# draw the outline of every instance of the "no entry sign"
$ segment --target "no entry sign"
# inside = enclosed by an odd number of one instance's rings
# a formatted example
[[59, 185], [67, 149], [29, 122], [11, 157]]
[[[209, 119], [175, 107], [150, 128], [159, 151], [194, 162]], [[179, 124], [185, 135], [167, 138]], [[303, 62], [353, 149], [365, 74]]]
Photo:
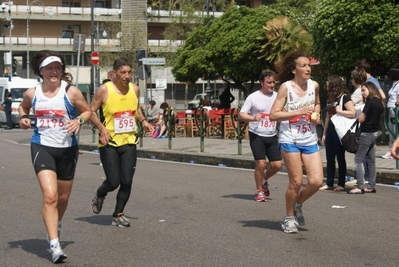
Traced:
[[91, 61], [93, 65], [98, 65], [100, 59], [99, 54], [97, 51], [93, 51], [91, 54]]

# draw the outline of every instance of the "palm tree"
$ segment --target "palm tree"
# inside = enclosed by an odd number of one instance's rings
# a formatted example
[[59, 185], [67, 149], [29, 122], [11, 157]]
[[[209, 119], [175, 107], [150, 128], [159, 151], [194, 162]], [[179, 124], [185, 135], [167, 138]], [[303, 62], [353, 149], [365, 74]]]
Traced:
[[289, 52], [297, 50], [303, 50], [307, 52], [311, 52], [311, 46], [313, 42], [312, 37], [306, 30], [297, 23], [284, 16], [280, 16], [268, 21], [263, 28], [266, 36], [258, 38], [261, 43], [259, 50], [255, 52], [260, 53], [259, 59], [263, 58], [271, 64], [273, 64], [284, 57]]

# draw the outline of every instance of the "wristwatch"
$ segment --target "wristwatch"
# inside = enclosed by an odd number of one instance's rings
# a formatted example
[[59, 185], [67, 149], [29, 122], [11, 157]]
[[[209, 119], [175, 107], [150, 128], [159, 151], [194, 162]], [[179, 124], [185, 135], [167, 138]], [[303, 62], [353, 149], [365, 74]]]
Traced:
[[75, 118], [78, 120], [78, 121], [80, 125], [84, 124], [85, 122], [84, 118], [81, 116], [79, 116]]

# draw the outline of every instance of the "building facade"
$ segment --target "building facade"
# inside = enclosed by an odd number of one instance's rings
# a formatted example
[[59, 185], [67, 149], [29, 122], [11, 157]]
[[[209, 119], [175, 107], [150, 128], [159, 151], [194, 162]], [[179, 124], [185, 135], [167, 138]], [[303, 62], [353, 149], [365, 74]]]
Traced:
[[[4, 25], [0, 30], [0, 57], [5, 60], [0, 60], [0, 68], [3, 72], [3, 76], [8, 76], [12, 72], [14, 76], [35, 78], [30, 70], [29, 58], [33, 56], [35, 52], [45, 49], [59, 51], [65, 57], [69, 70], [74, 78], [74, 82], [96, 88], [112, 66], [110, 63], [100, 64], [101, 68], [93, 67], [91, 60], [92, 51], [98, 51], [100, 55], [100, 63], [112, 62], [112, 52], [135, 53], [136, 49], [150, 50], [156, 52], [167, 47], [177, 47], [182, 45], [185, 40], [179, 40], [172, 42], [163, 38], [162, 34], [170, 23], [173, 16], [182, 15], [180, 10], [154, 10], [148, 7], [147, 1], [141, 0], [19, 0], [9, 1], [3, 0], [0, 10]], [[139, 87], [151, 87], [151, 93], [145, 92], [143, 103], [156, 96], [159, 103], [168, 100], [173, 104], [180, 105], [172, 102], [176, 99], [186, 98], [185, 102], [204, 90], [204, 80], [195, 85], [189, 85], [188, 96], [186, 85], [180, 84], [174, 80], [169, 68], [161, 67], [153, 67], [146, 85], [142, 83]], [[262, 4], [267, 4], [272, 1], [258, 0], [250, 0], [246, 1], [235, 1], [239, 5], [245, 5], [251, 7], [257, 7]], [[156, 88], [155, 86], [166, 79], [167, 89]], [[215, 91], [221, 89], [220, 82], [212, 84]], [[222, 12], [211, 10], [213, 16], [221, 16]], [[207, 15], [204, 10], [197, 15]], [[159, 90], [159, 95], [152, 96]]]

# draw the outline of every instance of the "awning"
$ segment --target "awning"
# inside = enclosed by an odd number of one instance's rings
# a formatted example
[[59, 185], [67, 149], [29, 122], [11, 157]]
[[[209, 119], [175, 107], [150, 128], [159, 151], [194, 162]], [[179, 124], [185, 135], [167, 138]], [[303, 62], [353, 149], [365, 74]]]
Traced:
[[310, 58], [310, 65], [319, 65], [320, 63], [320, 61], [318, 59], [314, 58]]

